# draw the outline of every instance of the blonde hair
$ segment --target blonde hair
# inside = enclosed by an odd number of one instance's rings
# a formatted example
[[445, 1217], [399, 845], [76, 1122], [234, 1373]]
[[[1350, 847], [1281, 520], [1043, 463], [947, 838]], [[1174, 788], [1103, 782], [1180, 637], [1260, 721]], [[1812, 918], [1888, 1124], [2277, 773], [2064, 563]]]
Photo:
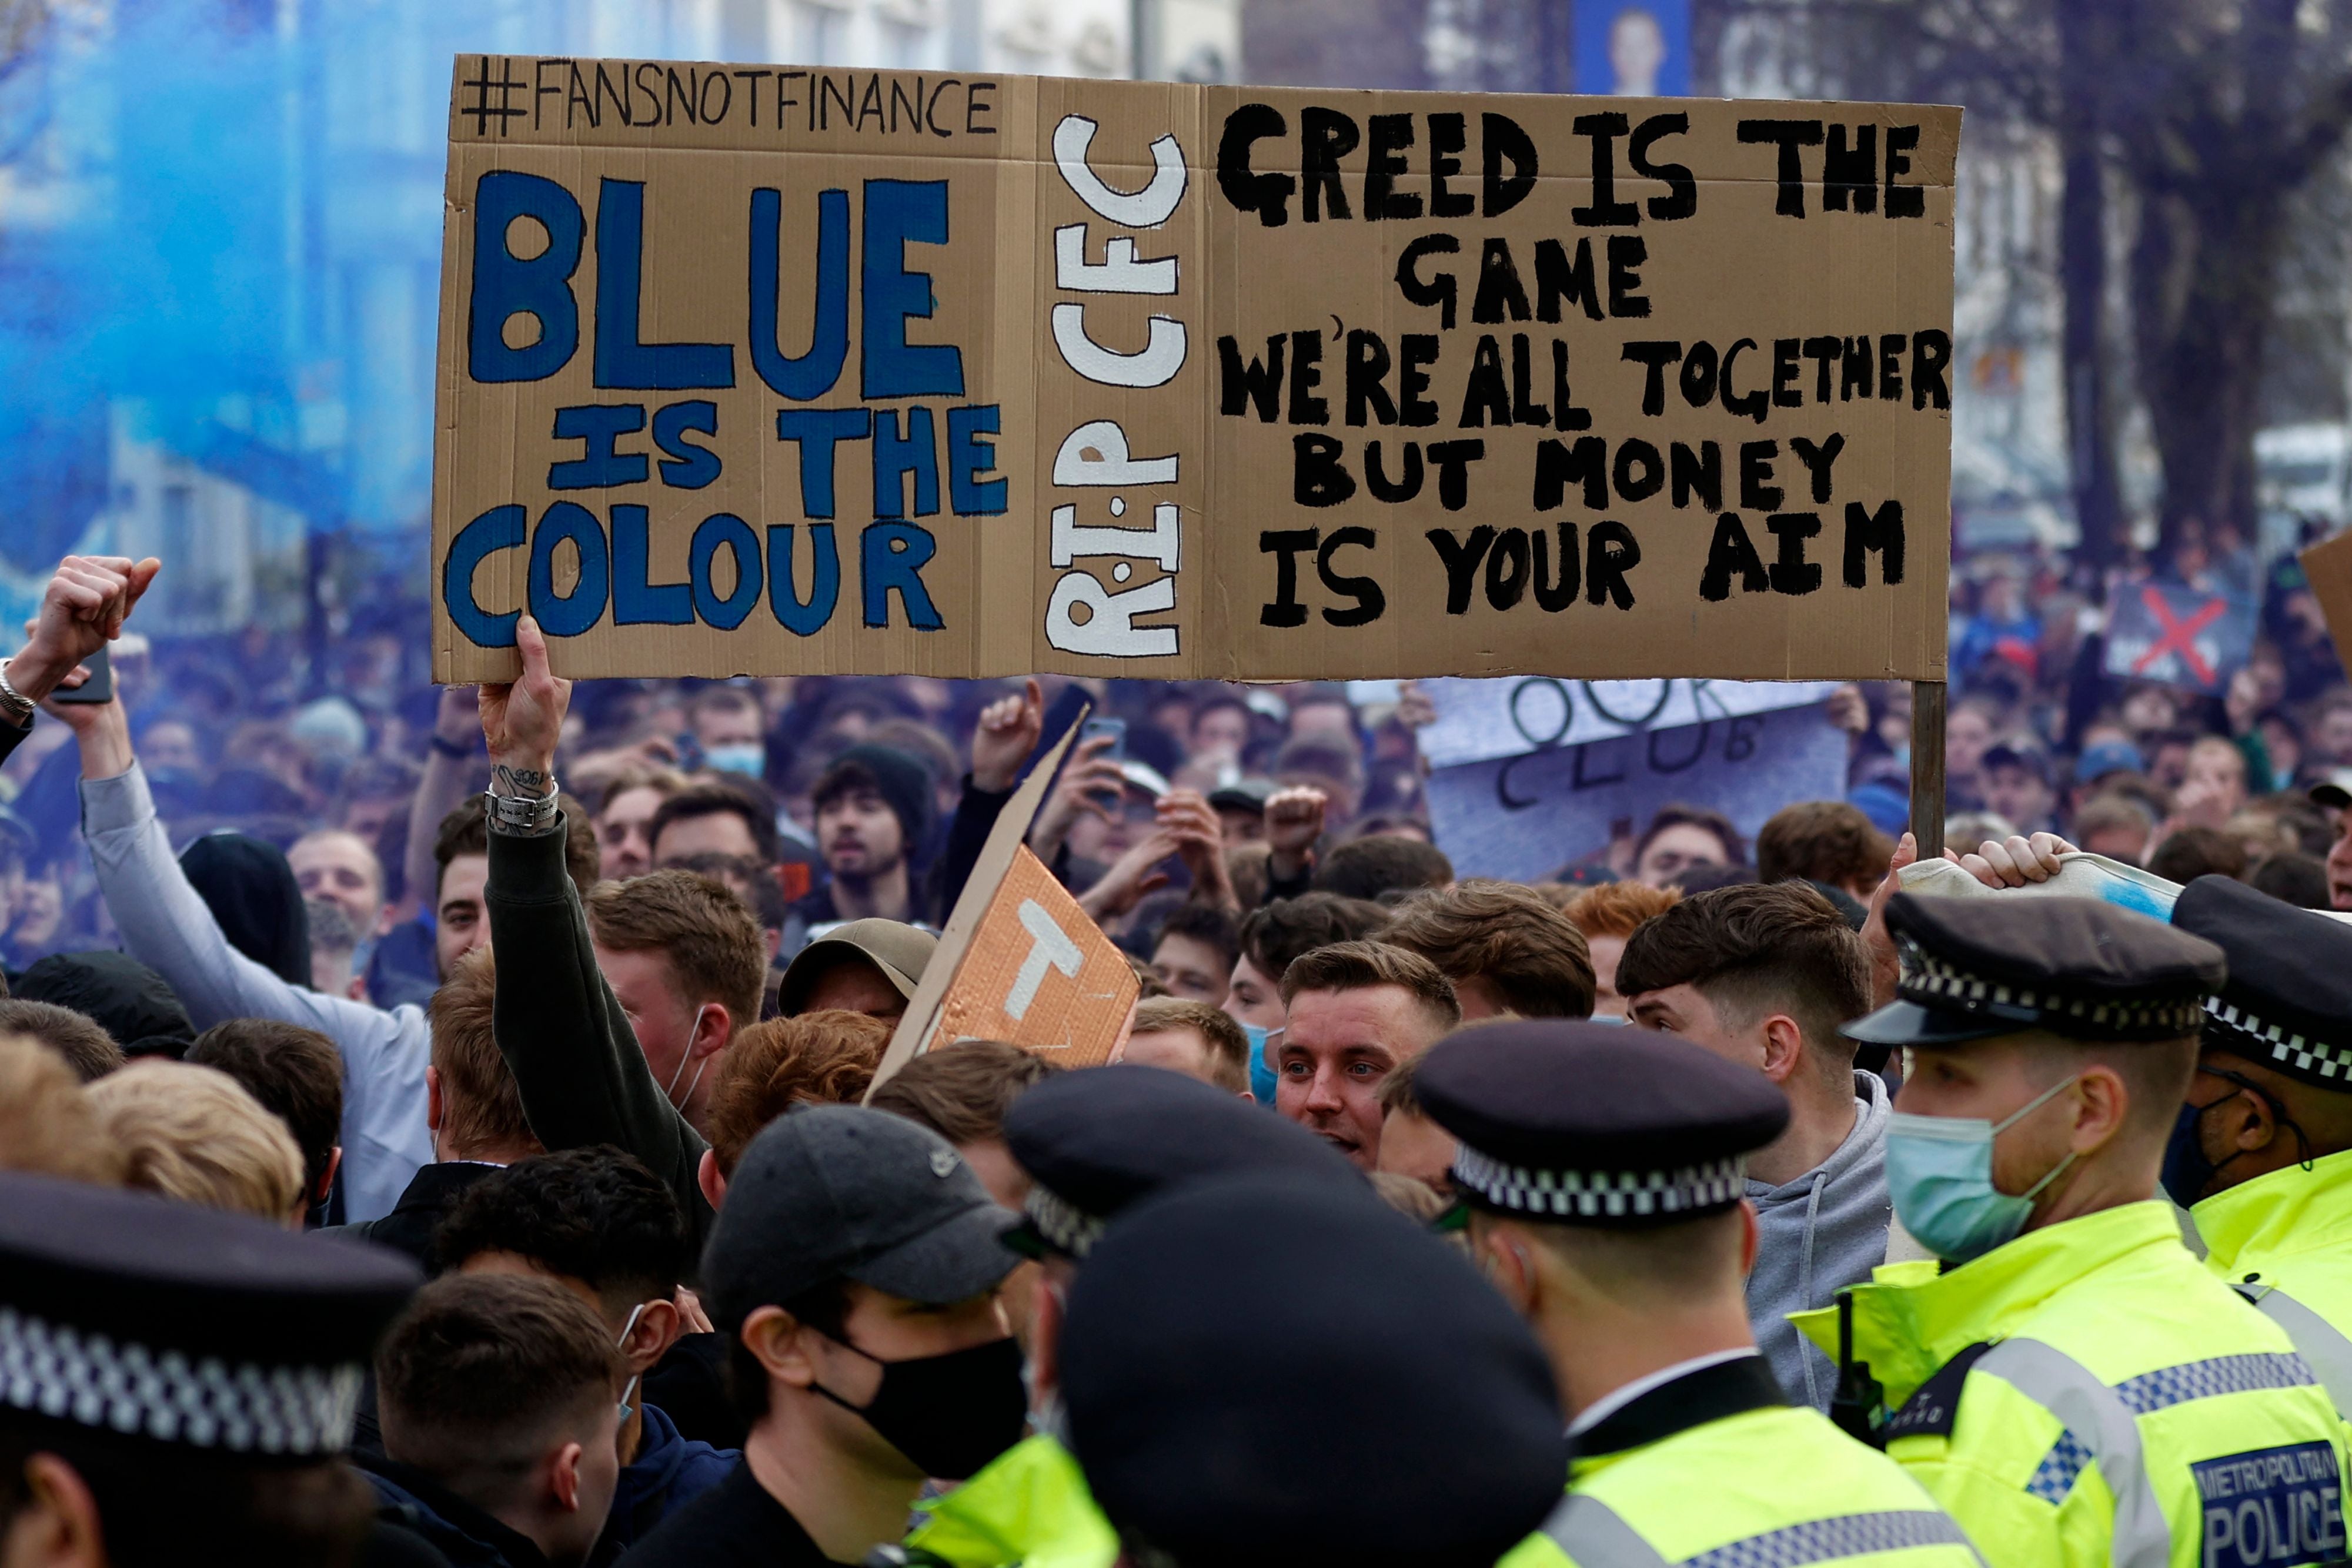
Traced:
[[106, 1186], [122, 1186], [128, 1163], [122, 1149], [114, 1142], [86, 1099], [79, 1078], [58, 1051], [38, 1040], [21, 1034], [0, 1034], [0, 1169], [53, 1176]]
[[150, 1058], [131, 1064], [89, 1085], [82, 1092], [102, 1127], [128, 1157], [125, 1185], [178, 1200], [256, 1215], [283, 1224], [295, 1217], [303, 1196], [303, 1158], [288, 1127], [229, 1075], [211, 1068]]

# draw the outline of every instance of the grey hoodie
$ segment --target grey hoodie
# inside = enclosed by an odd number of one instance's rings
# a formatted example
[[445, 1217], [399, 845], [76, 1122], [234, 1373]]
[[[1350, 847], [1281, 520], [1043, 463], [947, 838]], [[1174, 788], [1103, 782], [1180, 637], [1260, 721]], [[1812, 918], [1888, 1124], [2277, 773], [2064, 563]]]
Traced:
[[1838, 1290], [1864, 1281], [1885, 1260], [1892, 1211], [1885, 1176], [1884, 1146], [1892, 1100], [1875, 1073], [1855, 1071], [1857, 1121], [1849, 1134], [1823, 1164], [1792, 1181], [1774, 1187], [1750, 1178], [1746, 1194], [1759, 1214], [1759, 1245], [1755, 1268], [1747, 1283], [1747, 1301], [1752, 1330], [1777, 1378], [1791, 1399], [1826, 1412], [1834, 1390], [1837, 1371], [1832, 1360], [1804, 1339], [1786, 1319], [1789, 1312], [1832, 1305]]

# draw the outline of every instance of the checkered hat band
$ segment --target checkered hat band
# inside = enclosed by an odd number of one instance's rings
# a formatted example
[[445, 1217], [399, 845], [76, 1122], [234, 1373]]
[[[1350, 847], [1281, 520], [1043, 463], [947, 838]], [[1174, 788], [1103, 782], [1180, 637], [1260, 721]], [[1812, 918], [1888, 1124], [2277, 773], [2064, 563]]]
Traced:
[[1615, 1172], [1537, 1170], [1509, 1165], [1464, 1145], [1459, 1145], [1452, 1170], [1456, 1182], [1498, 1207], [1536, 1216], [1579, 1219], [1640, 1218], [1686, 1213], [1729, 1204], [1743, 1196], [1745, 1158], [1738, 1156], [1668, 1171]]
[[159, 1352], [0, 1306], [0, 1405], [88, 1427], [202, 1448], [290, 1457], [332, 1455], [349, 1447], [364, 1371], [357, 1364], [330, 1367], [263, 1366], [205, 1357], [192, 1360], [176, 1349]]
[[1041, 1184], [1033, 1186], [1024, 1203], [1024, 1212], [1040, 1235], [1051, 1245], [1074, 1259], [1084, 1259], [1106, 1231], [1107, 1221], [1083, 1212]]
[[2214, 1023], [2247, 1040], [2246, 1055], [2266, 1054], [2282, 1070], [2352, 1090], [2352, 1049], [2315, 1040], [2281, 1026], [2266, 1022], [2249, 1011], [2213, 996], [2205, 1001], [2209, 1030]]
[[1937, 958], [1906, 939], [1903, 945], [1904, 967], [1898, 991], [1903, 999], [1931, 1008], [1971, 1011], [1992, 1006], [2013, 1008], [2069, 1019], [2093, 1029], [2161, 1036], [2195, 1034], [2205, 1018], [2202, 1001], [2193, 998], [2172, 1001], [2095, 1001], [1988, 979]]

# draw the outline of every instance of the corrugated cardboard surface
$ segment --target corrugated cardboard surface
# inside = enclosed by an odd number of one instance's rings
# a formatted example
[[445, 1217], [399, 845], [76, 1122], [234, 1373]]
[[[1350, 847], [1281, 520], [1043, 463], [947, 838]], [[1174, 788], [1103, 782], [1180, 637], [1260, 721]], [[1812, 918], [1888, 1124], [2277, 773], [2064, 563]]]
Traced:
[[2340, 660], [2352, 649], [2352, 533], [2341, 533], [2305, 550], [2298, 558], [2319, 605]]
[[[577, 621], [552, 646], [565, 675], [833, 672], [1280, 677], [1508, 674], [1942, 678], [1950, 413], [1918, 376], [1949, 343], [1956, 109], [1405, 94], [466, 56], [457, 61], [452, 107], [436, 474], [436, 675], [463, 681], [513, 673], [496, 618], [530, 604]], [[546, 243], [531, 220], [477, 235], [483, 177], [513, 172], [560, 185], [581, 214], [575, 351], [539, 380], [478, 380], [472, 323], [514, 300], [476, 282]], [[834, 613], [790, 630], [767, 585], [789, 537], [793, 601], [811, 598], [817, 529], [803, 504], [803, 445], [778, 438], [778, 412], [813, 408], [931, 427], [936, 506], [877, 524], [871, 439], [839, 443], [829, 538], [839, 573]], [[959, 351], [961, 392], [866, 396], [866, 284], [894, 258], [865, 242], [877, 181], [944, 185], [946, 239], [902, 246], [931, 314], [905, 320], [906, 340]], [[838, 382], [801, 400], [771, 389], [751, 351], [753, 193], [776, 193], [777, 353], [803, 356], [814, 342], [821, 210], [847, 212], [847, 347]], [[612, 225], [611, 256], [641, 255], [637, 341], [723, 346], [731, 387], [600, 385], [598, 278], [606, 201], [640, 186], [642, 234]], [[614, 451], [647, 459], [645, 478], [586, 489], [552, 488], [551, 465], [584, 457], [589, 444], [552, 434], [561, 408], [643, 408]], [[1589, 567], [1596, 526], [1640, 553], [1617, 594], [1562, 593], [1562, 542]], [[582, 599], [575, 544], [533, 553], [551, 505], [584, 507], [610, 587]], [[1517, 127], [1540, 171], [1509, 210], [1487, 213], [1483, 162]], [[961, 408], [994, 409], [993, 468], [973, 468], [959, 512], [948, 420]], [[501, 507], [523, 539], [445, 573], [453, 539]], [[1546, 443], [1579, 462], [1600, 441], [1601, 504], [1574, 478], [1548, 498], [1537, 480]], [[1903, 516], [1903, 579], [1856, 538], [1894, 502]], [[1572, 286], [1544, 301], [1547, 246], [1568, 271], [1591, 249], [1594, 319]], [[1449, 507], [1432, 445], [1483, 443]], [[1831, 142], [1856, 157], [1870, 136], [1872, 180], [1822, 183]], [[672, 405], [703, 402], [717, 430], [655, 441]], [[1650, 413], [1633, 343], [1675, 344]], [[1675, 446], [1720, 474], [1721, 495], [1674, 481]], [[1280, 225], [1263, 223], [1250, 182], [1288, 176]], [[1457, 162], [1444, 193], [1471, 211], [1432, 216], [1433, 152]], [[760, 592], [738, 597], [740, 558], [719, 536], [751, 541]], [[1336, 153], [1336, 181], [1303, 175], [1308, 134]], [[1328, 454], [1348, 477], [1304, 484], [1300, 451]], [[1475, 559], [1454, 590], [1432, 529]], [[1384, 204], [1368, 175], [1377, 142], [1398, 169]], [[646, 507], [642, 580], [619, 536]], [[1427, 379], [1415, 413], [1403, 385], [1409, 338]], [[1617, 208], [1601, 211], [1593, 173], [1604, 144]], [[516, 348], [540, 329], [520, 314], [492, 326]], [[1452, 241], [1399, 281], [1407, 247]], [[1062, 277], [1055, 232], [1089, 269]], [[1555, 343], [1582, 428], [1556, 392]], [[1159, 507], [1174, 507], [1174, 548], [1153, 530]], [[1786, 151], [1759, 134], [1823, 138]], [[1434, 292], [1453, 278], [1453, 325]]]
[[[969, 1038], [1013, 1043], [1066, 1066], [1093, 1066], [1108, 1061], [1125, 1038], [1140, 987], [1125, 957], [1035, 856], [1023, 848], [1000, 884], [944, 998], [934, 1033], [926, 1049]], [[1022, 915], [1024, 904], [1042, 911], [1081, 956], [1076, 975], [1045, 965], [1017, 1019], [1008, 1010], [1008, 1002], [1037, 942]]]

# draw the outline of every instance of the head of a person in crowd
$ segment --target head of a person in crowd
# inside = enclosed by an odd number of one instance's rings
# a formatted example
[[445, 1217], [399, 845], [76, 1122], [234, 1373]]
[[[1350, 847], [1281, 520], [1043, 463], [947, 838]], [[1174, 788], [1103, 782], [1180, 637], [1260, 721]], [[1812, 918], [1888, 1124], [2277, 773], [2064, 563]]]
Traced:
[[938, 937], [903, 922], [869, 918], [845, 923], [803, 948], [786, 967], [778, 987], [778, 1011], [787, 1017], [807, 1011], [835, 1009], [863, 1013], [892, 1023], [903, 1015], [937, 946]]
[[1381, 905], [1331, 894], [1311, 893], [1297, 898], [1278, 901], [1255, 908], [1244, 919], [1239, 934], [1239, 952], [1222, 1008], [1258, 1040], [1285, 1026], [1286, 1017], [1280, 979], [1293, 960], [1313, 948], [1367, 938], [1391, 923], [1391, 912]]
[[[1989, 749], [1985, 757], [1981, 792], [1988, 810], [2000, 815], [2028, 833], [2043, 830], [2050, 826], [2054, 801], [2047, 756], [2037, 747], [2001, 743]], [[1867, 898], [1870, 885], [1848, 890]]]
[[57, 1053], [73, 1071], [78, 1082], [88, 1083], [124, 1066], [126, 1058], [120, 1045], [101, 1025], [81, 1013], [56, 1004], [14, 997], [0, 997], [0, 1036], [29, 1038]]
[[425, 1072], [426, 1114], [436, 1161], [503, 1165], [543, 1152], [523, 1109], [519, 1087], [498, 1045], [493, 1022], [498, 987], [495, 954], [486, 946], [467, 956], [434, 993], [427, 1009], [430, 1035], [429, 1059]]
[[1758, 880], [1771, 883], [1792, 878], [1831, 884], [1866, 900], [1885, 874], [1895, 845], [1856, 806], [1842, 800], [1816, 800], [1794, 803], [1775, 813], [1758, 832], [1755, 848]]
[[873, 1522], [858, 1538], [818, 1536], [817, 1548], [834, 1561], [855, 1561], [901, 1532], [906, 1513], [927, 1478], [966, 1479], [1022, 1437], [1027, 1406], [1021, 1361], [997, 1289], [1019, 1260], [1000, 1240], [1010, 1218], [941, 1135], [907, 1118], [867, 1107], [820, 1105], [795, 1110], [769, 1125], [742, 1155], [703, 1258], [703, 1302], [730, 1348], [730, 1390], [750, 1428], [747, 1462], [788, 1473], [822, 1474], [862, 1500]]
[[1120, 1060], [1180, 1072], [1243, 1097], [1249, 1097], [1249, 1041], [1241, 1026], [1223, 1011], [1205, 1001], [1172, 996], [1141, 1000]]
[[62, 855], [45, 858], [27, 856], [13, 893], [0, 907], [0, 918], [5, 918], [7, 941], [20, 953], [43, 951], [54, 946], [65, 921], [65, 859]]
[[[1905, 972], [1895, 1001], [1845, 1026], [1850, 1039], [1906, 1050], [1909, 1066], [1894, 1104], [1898, 1115], [1981, 1123], [1990, 1127], [1990, 1201], [1941, 1176], [1929, 1142], [1896, 1124], [1888, 1134], [1889, 1191], [1903, 1226], [1936, 1257], [1962, 1263], [2040, 1226], [2151, 1197], [2194, 1075], [2207, 998], [2221, 988], [2227, 966], [2213, 943], [2103, 901], [2057, 896], [2011, 901], [1895, 895], [1886, 907], [1889, 934], [1921, 955]], [[2014, 1000], [2000, 1016], [1949, 1006], [1951, 994], [2007, 987]]]
[[85, 1082], [75, 1066], [51, 1046], [32, 1036], [0, 1029], [0, 1172], [23, 1172], [104, 1186], [122, 1186], [129, 1164], [124, 1151], [108, 1134], [82, 1090]]
[[1391, 834], [1359, 837], [1336, 846], [1318, 862], [1312, 877], [1312, 890], [1378, 902], [1388, 896], [1447, 886], [1454, 880], [1451, 859], [1426, 840]]
[[621, 1355], [625, 1377], [619, 1442], [623, 1464], [635, 1462], [644, 1419], [634, 1400], [637, 1384], [688, 1330], [676, 1294], [693, 1260], [685, 1219], [668, 1186], [632, 1156], [605, 1145], [533, 1156], [483, 1177], [460, 1196], [435, 1233], [438, 1272], [544, 1279], [564, 1289], [596, 1313]]
[[2282, 708], [2271, 706], [2256, 716], [2255, 728], [2263, 744], [2274, 784], [2284, 786], [2297, 779], [2302, 773], [2306, 753], [2304, 729], [2292, 714]]
[[1376, 1172], [1397, 1175], [1419, 1183], [1443, 1197], [1451, 1198], [1454, 1191], [1452, 1166], [1459, 1146], [1454, 1136], [1429, 1117], [1413, 1090], [1418, 1058], [1399, 1064], [1381, 1082], [1376, 1098], [1382, 1120]]
[[1352, 941], [1315, 949], [1292, 961], [1281, 981], [1288, 1024], [1273, 1056], [1277, 1074], [1276, 1110], [1328, 1141], [1360, 1169], [1377, 1168], [1382, 1117], [1378, 1089], [1388, 1073], [1416, 1056], [1461, 1022], [1462, 1009], [1454, 987], [1438, 967], [1416, 952], [1375, 941]]
[[1270, 780], [1247, 779], [1210, 789], [1206, 799], [1218, 816], [1223, 841], [1228, 850], [1262, 842], [1265, 835], [1265, 803], [1275, 791]]
[[1591, 1016], [1599, 1019], [1625, 1019], [1626, 999], [1616, 985], [1617, 970], [1628, 939], [1643, 923], [1674, 906], [1683, 897], [1678, 889], [1651, 887], [1644, 883], [1627, 882], [1601, 884], [1577, 892], [1562, 912], [1585, 936], [1594, 977], [1595, 998]]
[[[1699, 1356], [1753, 1346], [1743, 1287], [1759, 1247], [1757, 1213], [1742, 1194], [1757, 1155], [1780, 1139], [1791, 1117], [1787, 1101], [1764, 1079], [1690, 1043], [1565, 1020], [1521, 1020], [1462, 1032], [1440, 1043], [1421, 1061], [1415, 1088], [1427, 1115], [1459, 1141], [1454, 1184], [1466, 1208], [1468, 1242], [1482, 1271], [1544, 1343], [1568, 1408], [1578, 1415], [1643, 1375]], [[1527, 1186], [1575, 1197], [1558, 1205], [1526, 1202]]]
[[2143, 747], [2176, 728], [2179, 721], [2179, 710], [2174, 693], [2168, 688], [2152, 682], [2137, 682], [2128, 686], [2117, 708], [2117, 718], [2129, 737]]
[[[446, 980], [463, 957], [490, 942], [485, 892], [488, 879], [488, 831], [484, 808], [478, 800], [468, 800], [449, 811], [437, 826], [435, 845], [434, 933], [437, 975]], [[584, 901], [602, 877], [601, 855], [584, 808], [568, 797], [563, 800], [565, 871]]]
[[1952, 705], [1946, 719], [1946, 756], [1948, 778], [1971, 789], [1978, 786], [1986, 752], [1991, 747], [2003, 716], [1999, 705], [1982, 697], [1969, 696]]
[[1007, 1152], [1003, 1134], [1005, 1116], [1021, 1093], [1058, 1070], [1045, 1057], [1001, 1041], [967, 1040], [940, 1047], [916, 1057], [870, 1092], [868, 1106], [916, 1122], [946, 1140], [976, 1175], [994, 1201], [1008, 1208], [1018, 1208], [1027, 1195], [1030, 1181]]
[[313, 1210], [325, 1203], [342, 1154], [340, 1143], [343, 1099], [343, 1061], [335, 1043], [318, 1031], [275, 1019], [242, 1018], [218, 1023], [198, 1036], [184, 1060], [226, 1073], [286, 1125], [302, 1157], [302, 1205]]
[[705, 687], [688, 705], [688, 729], [709, 767], [722, 773], [758, 779], [765, 769], [764, 713], [757, 694], [744, 685], [725, 685]]
[[143, 768], [152, 777], [159, 775], [200, 775], [207, 766], [194, 726], [187, 720], [166, 715], [152, 720], [139, 733], [136, 748]]
[[915, 858], [925, 850], [935, 813], [929, 771], [917, 758], [887, 747], [861, 745], [845, 751], [818, 780], [812, 793], [818, 850], [831, 876], [861, 890], [907, 874]]
[[463, 1274], [444, 1276], [425, 1287], [388, 1334], [374, 1361], [384, 1454], [529, 1540], [553, 1568], [577, 1568], [593, 1549], [616, 1491], [621, 1466], [616, 1438], [625, 1364], [602, 1316], [573, 1293], [548, 1279]]
[[[866, 743], [894, 750], [919, 761], [931, 789], [935, 819], [951, 816], [961, 798], [965, 760], [955, 746], [930, 723], [916, 718], [896, 717], [877, 724], [866, 737]], [[1149, 727], [1137, 727], [1130, 738], [1150, 733]]]
[[352, 831], [331, 829], [308, 832], [285, 852], [304, 899], [324, 899], [336, 904], [363, 937], [381, 934], [389, 913], [383, 869], [370, 841]]
[[1581, 932], [1560, 910], [1525, 885], [1488, 879], [1474, 879], [1414, 894], [1398, 904], [1396, 917], [1378, 935], [1381, 942], [1410, 950], [1430, 960], [1452, 983], [1464, 1018], [1479, 1019], [1511, 1013], [1530, 1017], [1587, 1017], [1597, 991], [1589, 946]]
[[305, 895], [287, 853], [263, 839], [231, 830], [204, 834], [190, 843], [179, 857], [183, 873], [205, 904], [231, 946], [291, 985], [306, 985], [310, 980]]
[[[1539, 1345], [1508, 1309], [1444, 1243], [1357, 1188], [1265, 1176], [1237, 1176], [1186, 1187], [1120, 1217], [1075, 1276], [1057, 1343], [1069, 1448], [1130, 1562], [1189, 1568], [1240, 1563], [1375, 1563], [1428, 1568], [1472, 1568], [1501, 1560], [1559, 1504], [1568, 1446], [1558, 1389]], [[1362, 1417], [1374, 1378], [1381, 1419]], [[1412, 1434], [1412, 1461], [1396, 1461], [1402, 1433]], [[1236, 1485], [1231, 1477], [1276, 1477], [1284, 1483]]]
[[[0, 1559], [11, 1568], [148, 1568], [199, 1563], [331, 1568], [353, 1561], [375, 1505], [368, 1486], [341, 1458], [352, 1435], [352, 1403], [292, 1395], [358, 1387], [373, 1344], [415, 1288], [415, 1266], [380, 1249], [289, 1235], [243, 1215], [202, 1209], [86, 1183], [0, 1175], [0, 1317], [40, 1327], [82, 1354], [11, 1355], [7, 1398], [0, 1401]], [[141, 1368], [94, 1394], [92, 1351]]]
[[1211, 758], [1238, 766], [1254, 733], [1253, 716], [1247, 703], [1238, 695], [1229, 690], [1213, 693], [1193, 706], [1189, 716], [1188, 732], [1189, 749], [1195, 758]]
[[2248, 854], [2242, 841], [2221, 830], [2192, 824], [2176, 828], [2158, 842], [2147, 862], [2147, 868], [2153, 875], [2184, 885], [2202, 875], [2215, 874], [2241, 879], [2248, 869]]
[[2352, 911], [2352, 789], [2330, 779], [2313, 786], [2307, 794], [2314, 804], [2336, 814], [2336, 836], [2326, 860], [2332, 907], [2340, 911]]
[[1423, 817], [1401, 812], [1376, 812], [1359, 818], [1350, 831], [1349, 842], [1380, 838], [1402, 839], [1433, 846], [1434, 840], [1428, 822]]
[[26, 999], [50, 1002], [88, 1017], [106, 1030], [130, 1056], [152, 1055], [181, 1056], [197, 1031], [176, 994], [156, 971], [121, 952], [98, 950], [81, 953], [52, 954], [37, 960], [12, 981], [13, 995]]
[[2184, 728], [2170, 730], [2151, 738], [2147, 747], [2148, 757], [2147, 776], [2155, 785], [2168, 794], [2179, 790], [2187, 779], [2190, 754], [2200, 737], [2199, 732]]
[[680, 871], [657, 871], [625, 883], [601, 883], [587, 898], [587, 920], [598, 967], [628, 1017], [656, 1084], [690, 1124], [700, 1126], [707, 1112], [709, 1071], [738, 1030], [758, 1019], [766, 967], [767, 945], [754, 916], [740, 898], [709, 878]]
[[2314, 910], [2331, 909], [2327, 866], [2320, 858], [2295, 851], [2284, 851], [2268, 857], [2250, 873], [2246, 881], [2253, 890], [2294, 907]]
[[373, 854], [388, 824], [405, 816], [420, 777], [413, 765], [387, 758], [362, 758], [346, 770], [341, 782], [341, 807], [333, 819], [335, 828], [356, 836]]
[[123, 1185], [194, 1205], [238, 1211], [299, 1229], [309, 1207], [301, 1153], [289, 1127], [228, 1074], [212, 1068], [155, 1059], [138, 1061], [84, 1087], [104, 1136], [120, 1146], [128, 1159]]
[[2233, 741], [2221, 736], [2210, 735], [2198, 737], [2190, 746], [2184, 771], [2182, 789], [2204, 794], [2218, 801], [2217, 813], [2226, 818], [2243, 808], [2250, 797], [2246, 756]]
[[[1801, 882], [1729, 887], [1690, 896], [1642, 925], [1627, 941], [1616, 975], [1632, 1021], [1642, 1029], [1675, 1035], [1761, 1074], [1787, 1093], [1796, 1114], [1792, 1134], [1811, 1146], [1811, 1134], [1826, 1130], [1841, 1137], [1853, 1120], [1855, 1046], [1840, 1030], [1869, 1009], [1872, 994], [1870, 960], [1863, 940], [1827, 897]], [[1785, 1176], [1769, 1153], [1756, 1161], [1759, 1178], [1780, 1184], [1818, 1163], [1809, 1158]]]
[[686, 787], [686, 779], [670, 767], [650, 761], [638, 761], [614, 772], [604, 785], [593, 821], [595, 839], [602, 851], [602, 873], [623, 880], [654, 869], [654, 844], [650, 829], [656, 811], [667, 800]]
[[1311, 788], [1322, 790], [1326, 797], [1326, 821], [1335, 826], [1351, 821], [1360, 809], [1364, 789], [1364, 771], [1360, 749], [1350, 733], [1326, 727], [1294, 733], [1276, 754], [1272, 764], [1272, 777], [1278, 789]]
[[2229, 977], [2206, 1010], [2197, 1069], [2168, 1145], [2160, 1179], [2168, 1196], [2184, 1207], [2273, 1173], [2352, 1150], [2352, 926], [2279, 902], [2262, 892], [2215, 876], [2186, 886], [2173, 910], [2174, 925], [2212, 942], [2225, 953]]
[[715, 852], [772, 867], [779, 857], [781, 843], [772, 796], [756, 779], [731, 776], [704, 778], [664, 797], [647, 822], [646, 832], [655, 868], [671, 867], [690, 855]]
[[1171, 996], [1213, 1006], [1225, 1000], [1234, 965], [1240, 953], [1239, 925], [1233, 914], [1215, 904], [1191, 901], [1178, 904], [1160, 925], [1150, 956], [1150, 967]]
[[2074, 761], [2074, 799], [2077, 809], [2097, 794], [2110, 792], [2114, 781], [2123, 778], [2144, 778], [2146, 760], [2137, 745], [2123, 737], [2098, 741], [2087, 741]]
[[1702, 866], [1740, 866], [1747, 862], [1747, 844], [1727, 816], [1711, 809], [1683, 803], [1671, 803], [1659, 809], [1635, 844], [1631, 874], [1633, 880], [1662, 887], [1685, 871]]
[[1344, 684], [1334, 682], [1313, 682], [1294, 689], [1289, 697], [1288, 733], [1293, 738], [1310, 736], [1342, 737], [1353, 747], [1356, 738], [1356, 717]]
[[341, 906], [322, 899], [306, 899], [305, 909], [310, 959], [310, 987], [323, 995], [364, 999], [364, 979], [354, 979], [354, 966], [362, 938]]
[[699, 1186], [714, 1211], [722, 1205], [726, 1186], [746, 1147], [766, 1125], [799, 1104], [861, 1103], [892, 1034], [891, 1025], [865, 1014], [829, 1009], [761, 1021], [740, 1031], [720, 1061], [711, 1092], [707, 1124], [709, 1145], [697, 1175]]

